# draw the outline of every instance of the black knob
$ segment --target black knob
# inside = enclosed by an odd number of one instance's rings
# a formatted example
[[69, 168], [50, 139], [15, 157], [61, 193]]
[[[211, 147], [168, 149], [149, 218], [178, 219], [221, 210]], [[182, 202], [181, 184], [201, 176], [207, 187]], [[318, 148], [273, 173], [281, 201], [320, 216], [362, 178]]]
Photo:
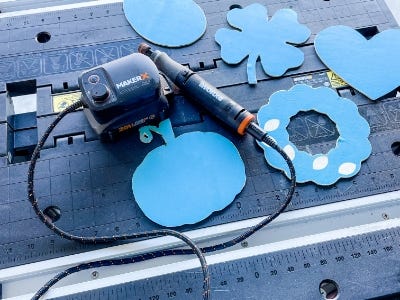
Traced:
[[95, 103], [104, 103], [109, 97], [110, 93], [108, 88], [103, 84], [95, 84], [91, 90], [91, 95]]

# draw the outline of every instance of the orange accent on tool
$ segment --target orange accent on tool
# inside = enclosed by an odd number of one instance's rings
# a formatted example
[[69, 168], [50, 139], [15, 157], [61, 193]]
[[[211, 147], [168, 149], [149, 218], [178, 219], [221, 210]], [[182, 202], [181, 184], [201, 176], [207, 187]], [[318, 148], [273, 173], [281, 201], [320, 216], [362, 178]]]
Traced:
[[251, 122], [255, 119], [255, 116], [253, 115], [248, 115], [240, 124], [237, 130], [238, 133], [242, 135], [244, 135], [246, 129], [250, 123]]

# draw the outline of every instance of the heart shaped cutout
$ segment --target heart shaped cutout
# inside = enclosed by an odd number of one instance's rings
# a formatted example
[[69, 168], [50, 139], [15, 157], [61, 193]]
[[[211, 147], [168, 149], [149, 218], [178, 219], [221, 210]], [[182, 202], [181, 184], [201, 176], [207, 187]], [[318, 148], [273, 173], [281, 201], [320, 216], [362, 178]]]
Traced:
[[330, 27], [322, 31], [316, 36], [314, 44], [317, 54], [324, 64], [344, 80], [350, 85], [372, 100], [376, 100], [394, 90], [400, 86], [400, 29], [390, 29], [382, 32], [374, 36], [369, 40], [357, 31], [350, 27], [340, 25]]

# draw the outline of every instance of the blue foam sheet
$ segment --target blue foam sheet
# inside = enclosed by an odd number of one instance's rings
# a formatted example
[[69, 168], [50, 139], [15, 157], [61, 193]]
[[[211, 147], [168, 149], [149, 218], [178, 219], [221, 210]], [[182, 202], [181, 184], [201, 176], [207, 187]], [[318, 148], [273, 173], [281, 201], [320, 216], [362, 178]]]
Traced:
[[158, 224], [169, 227], [196, 223], [206, 218], [214, 212], [223, 209], [233, 201], [235, 197], [243, 188], [246, 181], [246, 177], [244, 164], [237, 149], [229, 140], [218, 134], [210, 132], [195, 132], [187, 133], [175, 138], [171, 125], [170, 120], [164, 120], [158, 127], [150, 126], [141, 129], [141, 137], [143, 142], [150, 142], [152, 138], [152, 131], [161, 134], [166, 144], [155, 149], [148, 154], [133, 174], [132, 187], [136, 202], [147, 217]]
[[390, 29], [373, 36], [369, 41], [357, 31], [350, 27], [340, 25], [330, 27], [320, 32], [315, 39], [315, 48], [318, 55], [325, 65], [342, 78], [350, 85], [371, 99], [375, 100], [394, 90], [400, 86], [400, 77], [399, 73], [400, 65], [400, 29]]
[[[261, 107], [258, 113], [258, 122], [268, 133], [284, 150], [292, 160], [295, 168], [298, 182], [306, 182], [311, 181], [320, 185], [331, 185], [341, 178], [346, 178], [354, 176], [359, 172], [362, 161], [368, 158], [371, 153], [371, 145], [368, 139], [370, 128], [368, 122], [359, 114], [357, 106], [351, 101], [345, 98], [339, 97], [335, 91], [326, 87], [315, 88], [305, 85], [297, 85], [288, 91], [280, 91], [273, 94], [270, 99], [268, 104]], [[312, 155], [307, 152], [299, 150], [289, 139], [288, 127], [291, 117], [302, 111], [315, 111], [327, 115], [336, 125], [339, 135], [335, 148], [331, 149], [327, 154], [320, 154]], [[258, 144], [263, 148], [265, 158], [270, 165], [284, 171], [289, 178], [289, 170], [283, 158], [263, 142]]]
[[125, 15], [128, 21], [138, 34], [147, 40], [155, 44], [167, 47], [182, 47], [193, 43], [199, 39], [205, 32], [207, 23], [205, 15], [202, 9], [192, 0], [124, 0], [123, 6]]
[[256, 71], [256, 63], [259, 58], [264, 71], [269, 75], [276, 77], [281, 76], [289, 69], [298, 67], [304, 62], [304, 53], [292, 44], [302, 44], [308, 39], [311, 33], [307, 27], [298, 22], [296, 12], [290, 9], [282, 9], [277, 11], [269, 22], [267, 10], [262, 4], [254, 3], [242, 9], [236, 8], [228, 12], [227, 17], [228, 22], [235, 30], [223, 28], [218, 30], [215, 36], [215, 40], [221, 47], [221, 56], [224, 62], [231, 64], [238, 64], [248, 56], [247, 67], [248, 82], [251, 84], [257, 84]]

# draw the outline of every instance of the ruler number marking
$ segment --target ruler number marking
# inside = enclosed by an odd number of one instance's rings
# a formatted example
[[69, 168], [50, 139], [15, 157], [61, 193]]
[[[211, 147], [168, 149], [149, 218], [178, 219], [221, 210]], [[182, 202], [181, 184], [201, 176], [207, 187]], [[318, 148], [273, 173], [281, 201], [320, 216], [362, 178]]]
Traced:
[[168, 298], [175, 298], [177, 295], [176, 291], [170, 291], [172, 292], [168, 292], [167, 295]]
[[382, 249], [386, 252], [390, 252], [393, 251], [393, 246], [387, 246]]
[[359, 252], [355, 252], [351, 254], [351, 256], [353, 259], [357, 259], [361, 257], [361, 253]]
[[320, 264], [321, 266], [329, 264], [328, 263], [326, 259], [322, 259], [321, 261], [320, 259]]
[[338, 262], [342, 262], [346, 259], [345, 258], [344, 256], [337, 256], [336, 258], [335, 256], [335, 261]]

